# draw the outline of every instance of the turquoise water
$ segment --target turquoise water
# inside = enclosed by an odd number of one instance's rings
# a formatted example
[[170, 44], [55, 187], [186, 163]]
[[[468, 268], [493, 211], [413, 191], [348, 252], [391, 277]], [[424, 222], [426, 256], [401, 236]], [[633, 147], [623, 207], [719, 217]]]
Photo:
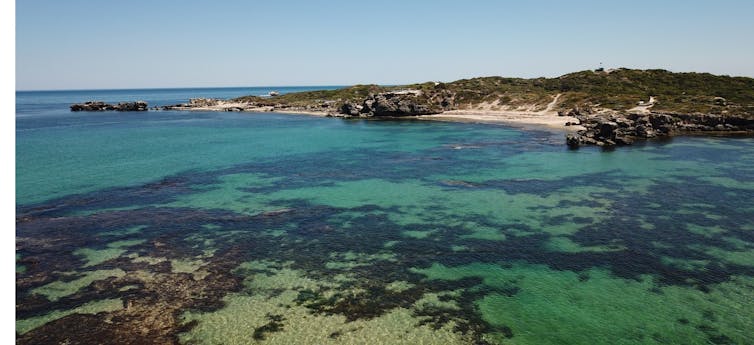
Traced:
[[[678, 138], [608, 151], [592, 148], [567, 150], [561, 133], [488, 125], [417, 121], [364, 121], [277, 114], [159, 112], [135, 113], [69, 113], [66, 105], [91, 96], [72, 91], [17, 94], [17, 274], [16, 329], [19, 343], [79, 342], [221, 344], [485, 343], [496, 344], [752, 344], [754, 321], [754, 141], [750, 138]], [[135, 95], [173, 104], [198, 95], [196, 90], [127, 90], [108, 94], [116, 101]], [[238, 96], [220, 88], [211, 94]]]

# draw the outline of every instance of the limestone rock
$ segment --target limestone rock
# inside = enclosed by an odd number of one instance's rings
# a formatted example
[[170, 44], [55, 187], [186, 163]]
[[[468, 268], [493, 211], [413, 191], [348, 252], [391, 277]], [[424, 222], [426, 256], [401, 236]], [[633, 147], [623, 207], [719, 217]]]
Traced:
[[358, 116], [361, 110], [362, 106], [355, 104], [351, 102], [345, 102], [339, 109], [340, 113], [347, 115], [354, 116]]
[[149, 108], [147, 102], [142, 101], [130, 102], [122, 102], [115, 105], [110, 104], [99, 101], [89, 101], [87, 102], [74, 104], [70, 106], [70, 110], [75, 112], [80, 111], [145, 111]]
[[581, 137], [577, 134], [568, 134], [566, 137], [566, 142], [569, 147], [576, 148], [580, 146], [581, 141]]
[[452, 99], [443, 96], [435, 97], [429, 97], [425, 95], [420, 91], [414, 90], [405, 90], [403, 91], [395, 91], [373, 94], [364, 99], [360, 105], [349, 102], [344, 103], [338, 111], [342, 114], [352, 116], [380, 117], [401, 116], [411, 116], [433, 114], [439, 113], [443, 111], [443, 104], [450, 106]]
[[148, 105], [146, 102], [142, 101], [138, 101], [136, 102], [124, 102], [120, 103], [116, 106], [114, 110], [119, 111], [145, 111], [148, 109]]
[[201, 107], [214, 106], [218, 104], [220, 102], [216, 99], [204, 98], [193, 98], [189, 99], [189, 106], [194, 107]]
[[[611, 146], [616, 145], [630, 145], [638, 139], [646, 139], [663, 136], [669, 136], [686, 132], [713, 131], [719, 132], [728, 131], [743, 131], [754, 132], [754, 118], [742, 116], [703, 114], [679, 114], [661, 113], [639, 114], [586, 114], [578, 112], [577, 117], [585, 129], [573, 134], [567, 134], [566, 143], [571, 147], [577, 147], [581, 145]], [[571, 113], [577, 113], [573, 109]]]

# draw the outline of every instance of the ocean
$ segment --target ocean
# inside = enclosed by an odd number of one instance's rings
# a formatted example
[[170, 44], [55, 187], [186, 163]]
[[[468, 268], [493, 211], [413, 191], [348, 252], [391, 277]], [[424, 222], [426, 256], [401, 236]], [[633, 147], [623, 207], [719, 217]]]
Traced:
[[501, 125], [404, 120], [354, 120], [271, 113], [199, 112], [172, 111], [72, 113], [68, 105], [93, 99], [111, 102], [145, 100], [152, 106], [182, 103], [193, 97], [228, 98], [277, 90], [281, 93], [335, 87], [42, 91], [16, 92], [16, 343], [215, 344], [754, 344], [754, 138], [680, 137], [610, 150], [588, 147], [570, 151], [564, 143], [564, 134], [544, 129], [522, 129]]

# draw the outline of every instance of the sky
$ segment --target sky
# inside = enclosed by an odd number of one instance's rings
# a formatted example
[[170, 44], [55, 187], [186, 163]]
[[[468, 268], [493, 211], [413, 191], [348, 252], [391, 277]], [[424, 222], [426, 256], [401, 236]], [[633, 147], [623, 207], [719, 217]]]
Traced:
[[313, 1], [273, 0], [185, 1], [151, 0], [108, 1], [56, 0], [24, 0], [16, 2], [15, 89], [22, 90], [310, 85], [399, 84], [429, 81], [449, 81], [477, 76], [550, 77], [597, 67], [661, 68], [679, 72], [695, 72], [754, 77], [754, 0], [625, 1], [547, 0], [513, 1], [419, 1]]

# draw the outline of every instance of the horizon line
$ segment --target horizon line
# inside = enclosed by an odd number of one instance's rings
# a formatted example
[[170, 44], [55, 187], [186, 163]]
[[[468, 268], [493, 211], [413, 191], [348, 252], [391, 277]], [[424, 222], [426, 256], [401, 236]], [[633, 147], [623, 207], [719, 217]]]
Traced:
[[[165, 87], [131, 87], [99, 88], [85, 88], [63, 89], [64, 88], [56, 89], [16, 89], [15, 92], [50, 92], [73, 91], [116, 91], [139, 90], [164, 90], [199, 89], [243, 88], [272, 88], [295, 87], [345, 87], [359, 84], [343, 85], [335, 85], [337, 84], [329, 85], [322, 84], [320, 85], [276, 85], [254, 86], [205, 86], [201, 87], [189, 86]], [[380, 86], [384, 84], [376, 84]]]

